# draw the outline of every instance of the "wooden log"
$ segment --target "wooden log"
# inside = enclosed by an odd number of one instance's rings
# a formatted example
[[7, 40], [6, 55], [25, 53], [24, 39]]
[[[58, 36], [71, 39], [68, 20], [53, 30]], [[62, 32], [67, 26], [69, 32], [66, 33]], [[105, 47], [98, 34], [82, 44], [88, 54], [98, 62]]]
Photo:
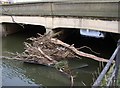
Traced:
[[93, 59], [100, 62], [108, 62], [109, 60], [99, 57], [98, 57], [94, 55], [90, 54], [77, 50], [74, 46], [70, 46], [70, 45], [63, 42], [57, 39], [53, 38], [51, 38], [51, 42], [55, 44], [60, 45], [70, 50], [74, 53], [79, 56], [81, 56]]
[[54, 63], [58, 62], [54, 60], [44, 53], [40, 48], [39, 46], [38, 49], [38, 50], [45, 58]]

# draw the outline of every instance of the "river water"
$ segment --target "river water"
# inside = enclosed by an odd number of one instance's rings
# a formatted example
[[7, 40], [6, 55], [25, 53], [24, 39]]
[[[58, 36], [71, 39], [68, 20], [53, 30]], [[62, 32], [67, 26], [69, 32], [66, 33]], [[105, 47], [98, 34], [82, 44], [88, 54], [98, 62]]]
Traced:
[[[70, 86], [70, 79], [64, 74], [60, 72], [53, 68], [40, 65], [29, 64], [21, 62], [22, 61], [4, 59], [2, 61], [2, 68], [3, 66], [2, 75], [2, 80], [3, 86], [39, 86], [43, 87], [42, 86], [46, 87], [47, 86]], [[86, 85], [89, 86], [93, 84], [93, 77], [92, 73], [94, 73], [97, 69], [99, 67], [99, 63], [96, 61], [86, 58], [78, 59], [74, 58], [74, 60], [72, 59], [69, 60], [69, 63], [71, 68], [75, 68], [84, 65], [89, 65], [86, 67], [78, 69], [74, 69], [73, 71], [76, 76], [74, 82], [75, 82], [74, 85], [77, 86], [82, 86]], [[4, 52], [13, 52], [13, 53], [17, 52], [21, 53], [24, 49], [24, 47], [23, 43], [26, 39], [29, 36], [22, 34], [24, 33], [16, 33], [3, 38], [2, 45], [2, 51], [3, 55], [8, 55]], [[106, 42], [101, 39], [99, 41], [104, 41], [102, 42], [98, 42], [98, 41], [97, 39], [84, 37], [80, 39], [82, 40], [81, 44], [77, 39], [74, 39], [74, 43], [80, 46], [86, 45], [91, 45], [92, 49], [102, 54], [100, 55], [106, 57], [104, 58], [109, 58], [114, 49], [114, 47], [112, 47], [112, 43], [104, 46], [104, 42]], [[103, 46], [102, 47], [97, 44], [98, 43]], [[93, 46], [95, 46], [98, 48], [93, 48]], [[90, 39], [91, 39], [92, 42], [90, 42]], [[83, 50], [84, 52], [84, 49]], [[104, 53], [105, 52], [107, 53]]]

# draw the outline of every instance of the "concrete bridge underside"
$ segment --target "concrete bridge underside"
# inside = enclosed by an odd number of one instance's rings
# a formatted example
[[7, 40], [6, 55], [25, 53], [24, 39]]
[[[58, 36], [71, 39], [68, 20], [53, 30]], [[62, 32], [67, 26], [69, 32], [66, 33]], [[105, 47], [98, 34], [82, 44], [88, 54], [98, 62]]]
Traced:
[[116, 33], [120, 33], [119, 27], [118, 24], [119, 24], [118, 21], [110, 21], [95, 19], [88, 19], [80, 18], [66, 17], [68, 18], [64, 17], [38, 17], [32, 16], [34, 17], [30, 16], [11, 16], [13, 17], [9, 16], [0, 16], [0, 23], [6, 22], [7, 23], [19, 23], [28, 24], [39, 25], [43, 26], [47, 29], [52, 29], [61, 27], [62, 28], [75, 28], [88, 29], [101, 31], [110, 32]]
[[78, 2], [49, 2], [25, 3], [13, 4], [7, 5], [3, 5], [1, 9], [2, 11], [2, 16], [0, 16], [0, 23], [5, 23], [3, 22], [12, 23], [19, 23], [28, 24], [39, 25], [43, 26], [47, 29], [52, 29], [61, 27], [62, 28], [76, 28], [89, 29], [101, 31], [117, 33], [120, 33], [119, 24], [118, 10], [119, 4], [118, 2], [82, 2], [76, 1]]
[[59, 2], [61, 1], [57, 2], [59, 1], [53, 2], [40, 2], [26, 3], [10, 4], [6, 5], [2, 5], [1, 11], [2, 13], [0, 14], [5, 15], [18, 15], [22, 16], [20, 15], [27, 16], [64, 16], [85, 17], [96, 17], [113, 18], [117, 18], [118, 16], [118, 12], [119, 2], [106, 2], [110, 0], [103, 1], [99, 0], [96, 1], [102, 1], [100, 2], [92, 2], [88, 1], [86, 2], [83, 0], [76, 0], [78, 1], [74, 0], [76, 1], [69, 1]]

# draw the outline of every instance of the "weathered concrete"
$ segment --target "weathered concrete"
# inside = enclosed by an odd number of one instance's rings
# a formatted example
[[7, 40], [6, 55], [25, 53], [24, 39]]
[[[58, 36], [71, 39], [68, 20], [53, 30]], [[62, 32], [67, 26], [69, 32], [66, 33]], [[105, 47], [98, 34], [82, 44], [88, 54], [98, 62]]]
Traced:
[[45, 15], [50, 16], [69, 16], [82, 17], [86, 17], [84, 16], [89, 17], [116, 17], [114, 18], [118, 17], [118, 7], [119, 3], [112, 0], [111, 1], [113, 2], [107, 2], [111, 0], [105, 0], [107, 1], [106, 2], [102, 0], [103, 1], [97, 0], [99, 2], [92, 2], [89, 0], [90, 1], [78, 0], [75, 1], [66, 1], [62, 2], [62, 1], [57, 2], [59, 1], [53, 2], [42, 2], [26, 3], [13, 4], [7, 5], [2, 5], [2, 14], [5, 15], [5, 14], [10, 15], [18, 15], [29, 16], [27, 15], [36, 16], [47, 16]]
[[[65, 28], [76, 28], [89, 29], [103, 31], [107, 32], [120, 33], [120, 30], [118, 26], [119, 19], [118, 17], [118, 13], [119, 1], [117, 0], [79, 0], [71, 1], [73, 0], [67, 1], [69, 0], [64, 0], [60, 1], [57, 0], [53, 1], [48, 1], [50, 2], [44, 1], [40, 2], [24, 3], [19, 3], [6, 5], [2, 5], [2, 8], [1, 8], [3, 16], [0, 16], [0, 23], [6, 22], [13, 23], [17, 22], [18, 23], [30, 24], [37, 25], [41, 25], [45, 27], [47, 28], [45, 29], [51, 29], [60, 27]], [[100, 20], [102, 19], [107, 19], [105, 20]], [[5, 16], [6, 15], [10, 15], [9, 16]], [[13, 16], [14, 19], [12, 19]], [[12, 14], [12, 17], [11, 16]], [[98, 19], [95, 19], [96, 18]]]
[[8, 23], [10, 24], [4, 23], [6, 24], [3, 23], [1, 24], [0, 25], [2, 25], [2, 30], [0, 32], [3, 32], [1, 33], [3, 37], [4, 36], [7, 36], [9, 34], [15, 33], [21, 30], [23, 30], [21, 26], [17, 24]]
[[[40, 0], [39, 2], [119, 2], [119, 0]], [[19, 2], [23, 2], [21, 1], [16, 1]], [[36, 1], [34, 2], [38, 2], [39, 1]], [[23, 3], [28, 3], [26, 2], [25, 2]]]
[[0, 22], [0, 39], [2, 35], [2, 24]]
[[[120, 33], [119, 31], [118, 22], [120, 21], [109, 21], [105, 20], [91, 19], [78, 18], [70, 17], [49, 17], [51, 16], [47, 17], [41, 17], [35, 16], [37, 17], [33, 16], [34, 17], [30, 16], [13, 16], [13, 19], [12, 18], [11, 16], [0, 16], [0, 23], [6, 22], [11, 23], [15, 23], [15, 22], [19, 23], [30, 24], [39, 25], [43, 26], [47, 29], [60, 28], [58, 27], [65, 28], [76, 28], [89, 29], [103, 31], [107, 32]], [[14, 19], [14, 22], [13, 20]]]

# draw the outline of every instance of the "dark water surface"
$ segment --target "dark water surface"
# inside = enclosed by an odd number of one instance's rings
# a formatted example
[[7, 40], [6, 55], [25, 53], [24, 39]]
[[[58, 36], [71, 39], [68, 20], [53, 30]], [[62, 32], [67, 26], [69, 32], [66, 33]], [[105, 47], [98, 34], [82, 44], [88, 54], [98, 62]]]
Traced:
[[[70, 86], [70, 81], [69, 77], [53, 68], [40, 65], [27, 64], [20, 61], [15, 60], [11, 60], [3, 59], [2, 62], [3, 62], [2, 66], [3, 66], [2, 76], [3, 86]], [[92, 85], [93, 81], [92, 82], [93, 78], [92, 73], [98, 69], [99, 63], [96, 61], [89, 59], [85, 58], [79, 59], [74, 58], [74, 60], [72, 59], [69, 60], [69, 65], [70, 63], [71, 68], [75, 68], [83, 65], [87, 65], [89, 66], [79, 69], [75, 69], [74, 72], [76, 76], [74, 85], [77, 86], [82, 86], [86, 85], [88, 86]], [[6, 51], [16, 53], [14, 52], [19, 52], [19, 53], [23, 51], [24, 49], [23, 42], [26, 40], [27, 36], [22, 34], [23, 33], [19, 33], [11, 35], [3, 38], [3, 46], [2, 44], [3, 51], [3, 55], [7, 55], [5, 53]], [[79, 47], [88, 44], [93, 46], [95, 43], [98, 48], [94, 48], [94, 50], [99, 51], [104, 53], [101, 56], [109, 57], [112, 52], [108, 52], [115, 49], [113, 48], [115, 47], [110, 47], [113, 45], [105, 46], [104, 45], [104, 44], [100, 42], [100, 44], [104, 46], [104, 49], [97, 44], [99, 44], [99, 43], [97, 39], [92, 39], [92, 42], [90, 42], [90, 40], [85, 38], [85, 43], [83, 42], [83, 38], [81, 38], [82, 42], [79, 41], [75, 39], [74, 40], [78, 46]], [[100, 40], [104, 42], [106, 41]], [[106, 56], [105, 53], [105, 51], [106, 52]], [[79, 42], [76, 42], [77, 41]]]

